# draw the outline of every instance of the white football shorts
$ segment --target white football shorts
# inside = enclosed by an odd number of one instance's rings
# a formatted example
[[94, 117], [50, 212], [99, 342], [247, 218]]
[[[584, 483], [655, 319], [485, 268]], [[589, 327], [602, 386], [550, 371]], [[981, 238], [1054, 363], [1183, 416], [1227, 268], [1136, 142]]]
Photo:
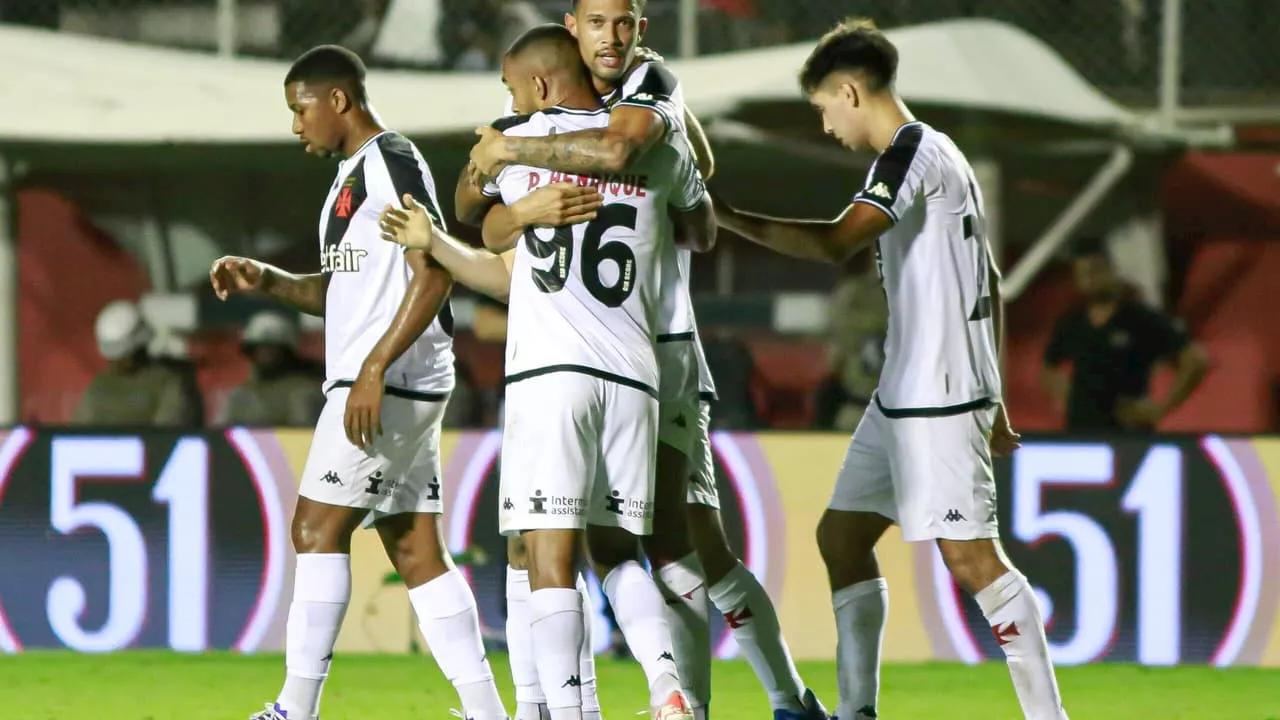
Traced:
[[995, 485], [989, 443], [995, 410], [990, 406], [945, 416], [887, 418], [877, 400], [870, 405], [857, 426], [839, 472], [829, 506], [832, 510], [876, 513], [898, 523], [905, 541], [914, 542], [940, 539], [968, 540], [998, 537]]
[[317, 424], [303, 473], [299, 492], [301, 496], [326, 504], [356, 508], [368, 508], [371, 512], [366, 524], [382, 517], [405, 513], [442, 513], [440, 444], [441, 426], [447, 395], [397, 392], [389, 389], [382, 402], [382, 433], [367, 452], [352, 445], [345, 435], [344, 420], [349, 388], [337, 387], [329, 391]]
[[651, 533], [658, 420], [658, 401], [646, 391], [610, 380], [572, 371], [560, 371], [527, 377], [507, 385], [500, 476], [500, 530], [505, 536], [538, 529], [584, 529], [588, 525], [621, 527], [638, 536]]

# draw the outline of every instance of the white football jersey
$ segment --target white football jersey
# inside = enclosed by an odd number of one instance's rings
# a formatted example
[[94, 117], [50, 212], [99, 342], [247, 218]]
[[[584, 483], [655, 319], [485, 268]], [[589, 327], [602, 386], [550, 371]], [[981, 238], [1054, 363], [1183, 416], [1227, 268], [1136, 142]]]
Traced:
[[[664, 276], [662, 307], [659, 317], [657, 341], [661, 343], [688, 343], [688, 367], [678, 373], [681, 377], [678, 382], [691, 384], [677, 394], [697, 392], [705, 399], [715, 399], [715, 387], [698, 334], [691, 294], [691, 251], [673, 246], [663, 258]], [[611, 109], [621, 106], [644, 107], [657, 112], [663, 119], [668, 129], [668, 140], [674, 136], [687, 143], [683, 90], [677, 78], [662, 63], [644, 62], [634, 68], [626, 77], [621, 87], [604, 100]]]
[[894, 225], [877, 240], [876, 259], [890, 310], [884, 364], [877, 392], [879, 401], [889, 417], [951, 414], [999, 400], [1002, 392], [988, 279], [989, 259], [982, 194], [967, 159], [948, 136], [919, 121], [904, 124], [871, 168], [864, 188], [855, 195], [854, 202], [870, 203], [887, 214]]
[[[414, 275], [400, 247], [381, 239], [378, 224], [379, 214], [387, 203], [399, 205], [401, 196], [408, 192], [429, 209], [435, 221], [443, 226], [430, 169], [416, 147], [406, 137], [384, 130], [341, 163], [320, 218], [319, 233], [321, 267], [328, 280], [325, 314], [326, 379], [324, 391], [353, 383], [367, 356], [390, 326]], [[412, 397], [448, 393], [454, 386], [453, 319], [447, 299], [428, 329], [386, 370], [387, 393]]]
[[[581, 372], [636, 387], [657, 397], [658, 371], [654, 350], [664, 281], [662, 258], [674, 241], [668, 206], [684, 211], [698, 204], [706, 191], [682, 133], [649, 151], [627, 171], [619, 175], [587, 177], [518, 165], [507, 165], [484, 191], [510, 206], [539, 187], [559, 181], [595, 185], [605, 200], [594, 221], [558, 228], [528, 228], [516, 245], [510, 292], [505, 373], [508, 381], [559, 371]], [[610, 118], [606, 109], [591, 111], [556, 107], [526, 116], [511, 116], [494, 124], [507, 135], [533, 137], [607, 127]]]

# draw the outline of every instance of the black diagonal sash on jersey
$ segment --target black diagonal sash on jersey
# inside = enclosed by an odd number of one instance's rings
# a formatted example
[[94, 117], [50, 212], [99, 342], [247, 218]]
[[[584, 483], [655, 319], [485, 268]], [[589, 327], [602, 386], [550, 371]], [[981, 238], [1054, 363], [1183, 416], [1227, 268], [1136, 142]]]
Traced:
[[[434, 224], [443, 229], [446, 227], [441, 213], [428, 190], [423, 178], [424, 168], [420, 165], [409, 140], [403, 136], [396, 133], [385, 133], [376, 140], [395, 191], [397, 203], [401, 202], [404, 194], [409, 194], [418, 202], [425, 207]], [[446, 298], [437, 316], [440, 325], [445, 334], [452, 337], [454, 332], [454, 319], [452, 314], [450, 298]], [[435, 264], [434, 260], [429, 257], [429, 262]]]
[[367, 189], [364, 170], [364, 158], [362, 157], [344, 180], [332, 206], [329, 210], [329, 217], [326, 227], [321, 259], [323, 268], [332, 268], [332, 261], [327, 259], [341, 255], [339, 248], [356, 213], [367, 199]]
[[923, 137], [923, 125], [914, 122], [899, 128], [890, 145], [876, 160], [870, 177], [865, 186], [855, 197], [860, 200], [867, 201], [885, 211], [895, 225], [899, 219], [893, 209], [915, 158]]

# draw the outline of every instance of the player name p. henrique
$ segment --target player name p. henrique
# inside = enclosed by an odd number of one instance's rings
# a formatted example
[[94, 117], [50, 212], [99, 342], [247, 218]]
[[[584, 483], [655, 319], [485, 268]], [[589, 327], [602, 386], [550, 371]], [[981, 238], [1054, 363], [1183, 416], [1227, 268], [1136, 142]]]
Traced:
[[585, 187], [594, 187], [601, 195], [646, 198], [646, 190], [649, 186], [648, 175], [628, 174], [584, 175], [554, 171], [548, 172], [533, 171], [528, 174], [528, 190], [531, 191], [544, 184], [570, 183]]

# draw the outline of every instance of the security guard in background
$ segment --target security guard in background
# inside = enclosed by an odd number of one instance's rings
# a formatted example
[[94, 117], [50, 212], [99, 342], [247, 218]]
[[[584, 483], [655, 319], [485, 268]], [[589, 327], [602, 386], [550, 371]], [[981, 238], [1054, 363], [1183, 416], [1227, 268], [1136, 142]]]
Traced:
[[256, 314], [250, 319], [241, 341], [242, 350], [252, 363], [252, 376], [248, 382], [232, 390], [217, 419], [220, 426], [241, 425], [264, 427], [311, 427], [316, 423], [324, 403], [321, 387], [323, 377], [317, 366], [298, 355], [299, 331], [295, 323], [280, 313], [268, 311]]

